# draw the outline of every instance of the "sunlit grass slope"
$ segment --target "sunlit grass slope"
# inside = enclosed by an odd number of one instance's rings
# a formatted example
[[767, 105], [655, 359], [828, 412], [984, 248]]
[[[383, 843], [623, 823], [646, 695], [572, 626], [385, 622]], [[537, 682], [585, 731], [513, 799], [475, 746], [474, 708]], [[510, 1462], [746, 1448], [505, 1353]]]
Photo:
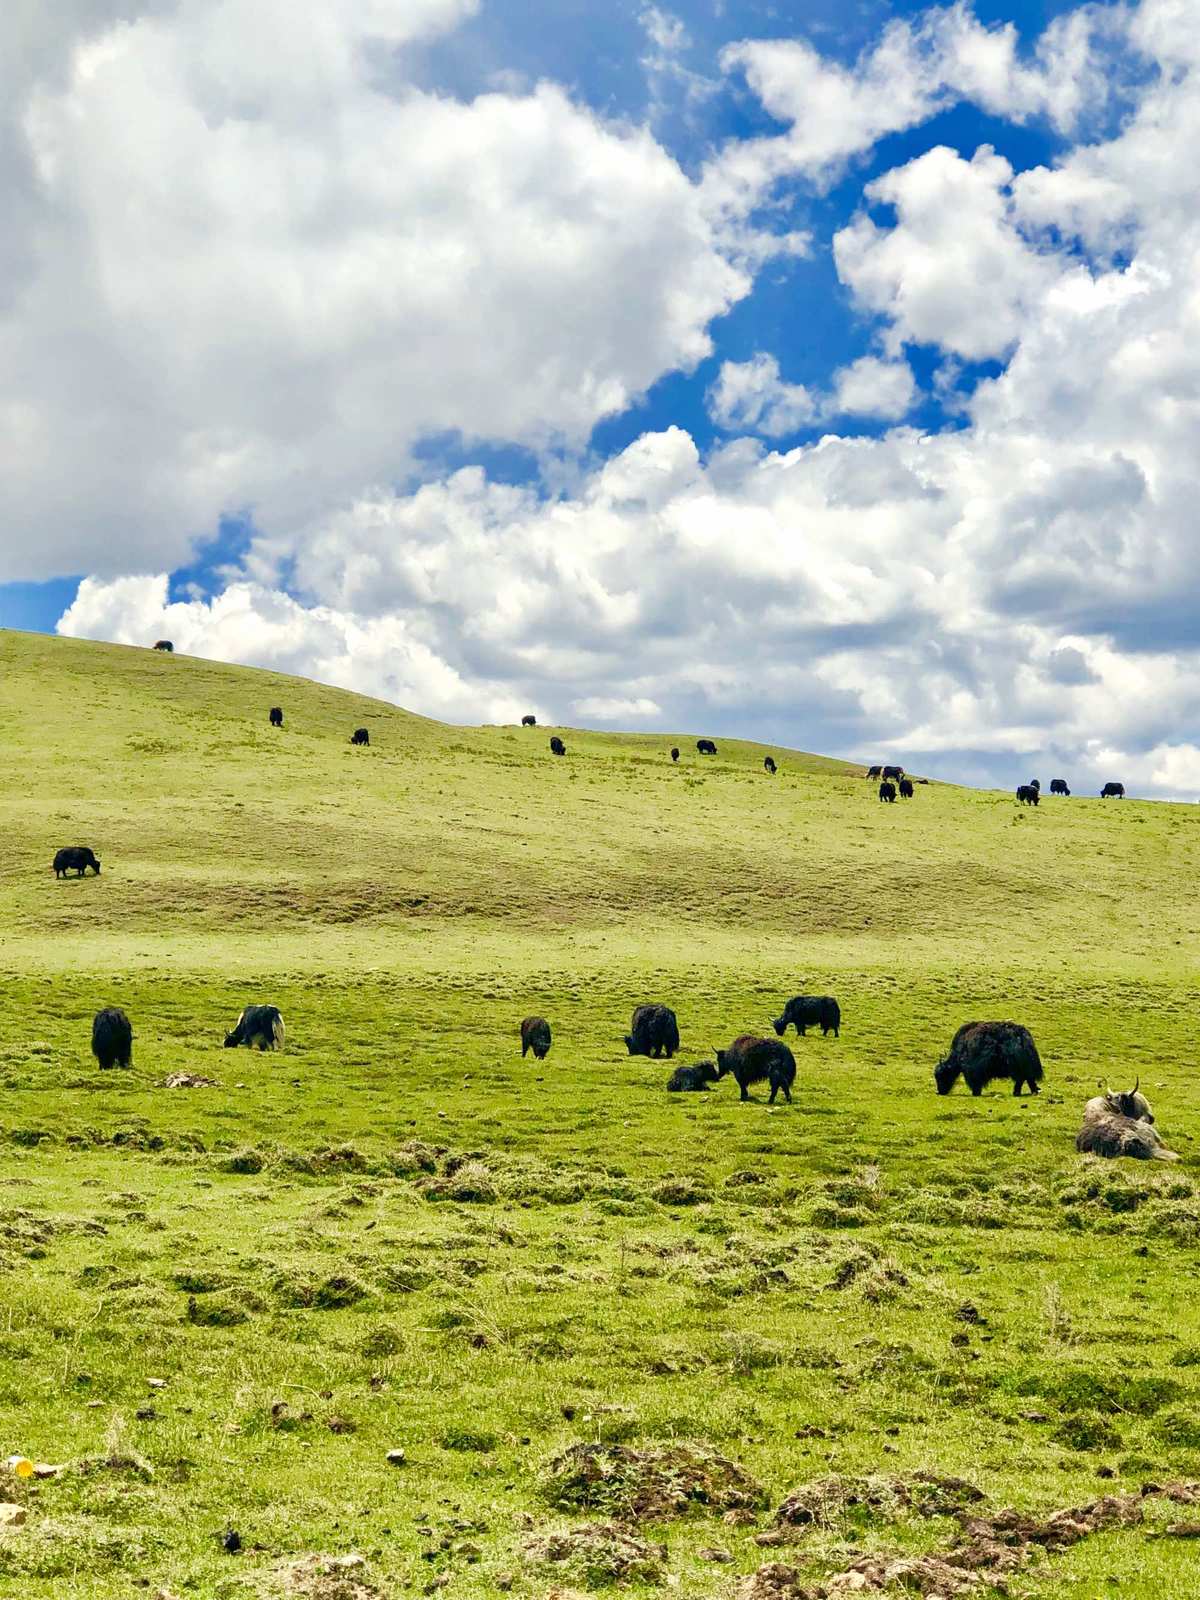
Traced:
[[[0, 1596], [286, 1593], [286, 1563], [312, 1552], [365, 1554], [364, 1594], [543, 1595], [599, 1582], [595, 1565], [535, 1561], [527, 1541], [603, 1519], [620, 1505], [554, 1506], [543, 1477], [555, 1453], [596, 1438], [650, 1451], [681, 1437], [717, 1448], [762, 1482], [767, 1507], [826, 1474], [966, 1474], [993, 1499], [1043, 1511], [1154, 1477], [1200, 1475], [1200, 1318], [1191, 1295], [1200, 1222], [1194, 983], [1200, 811], [1083, 797], [1018, 810], [1010, 796], [932, 784], [887, 807], [853, 764], [718, 737], [718, 757], [698, 757], [695, 735], [606, 735], [571, 729], [455, 728], [303, 680], [141, 650], [0, 632], [0, 1447], [74, 1465], [38, 1487], [0, 1486], [29, 1507], [25, 1525], [0, 1537]], [[666, 1562], [632, 1592], [724, 1597], [763, 1560], [784, 1559], [814, 1583], [858, 1550], [946, 1547], [955, 1527], [899, 1508], [843, 1512], [778, 1552], [755, 1544], [773, 1512], [737, 1528], [697, 1503], [688, 1517], [637, 1526]], [[798, 1039], [795, 1105], [740, 1104], [728, 1083], [708, 1095], [667, 1096], [667, 1066], [628, 1058], [621, 1042], [633, 1004], [659, 998], [677, 1009], [687, 1061], [768, 1020], [798, 990], [839, 996], [843, 1037]], [[1187, 1544], [1134, 1531], [1097, 1536], [1021, 1579], [1045, 1595], [1193, 1595]], [[988, 1015], [1026, 1022], [1047, 1063], [1039, 1100], [934, 1096], [930, 1070], [959, 1022]], [[1139, 1074], [1180, 1167], [1094, 1166], [1072, 1151], [1080, 1106], [1100, 1078]], [[222, 1051], [224, 1028], [254, 999], [279, 1003], [289, 1030], [283, 1057]], [[136, 1027], [134, 1070], [100, 1073], [88, 1053], [90, 1018], [101, 1004], [123, 1004]], [[520, 1061], [516, 1025], [530, 1011], [550, 1018], [556, 1043], [544, 1065]], [[80, 842], [102, 856], [101, 877], [55, 881], [53, 851]], [[164, 1089], [176, 1070], [219, 1079], [212, 1089]], [[247, 1548], [231, 1557], [217, 1537], [232, 1525]]]

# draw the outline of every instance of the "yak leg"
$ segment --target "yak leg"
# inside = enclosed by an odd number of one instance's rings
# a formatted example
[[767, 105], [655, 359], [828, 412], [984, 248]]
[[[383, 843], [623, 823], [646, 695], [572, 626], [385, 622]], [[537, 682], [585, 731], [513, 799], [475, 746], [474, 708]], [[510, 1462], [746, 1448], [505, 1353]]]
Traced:
[[749, 1101], [749, 1096], [747, 1088], [744, 1086], [740, 1086], [740, 1100], [744, 1102]]

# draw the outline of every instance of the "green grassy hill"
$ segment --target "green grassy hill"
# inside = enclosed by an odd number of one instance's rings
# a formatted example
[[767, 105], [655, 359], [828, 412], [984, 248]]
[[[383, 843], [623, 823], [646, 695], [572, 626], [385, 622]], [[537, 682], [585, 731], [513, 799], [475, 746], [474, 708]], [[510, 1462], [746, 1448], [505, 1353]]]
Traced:
[[[308, 1595], [321, 1600], [587, 1592], [632, 1560], [629, 1592], [723, 1598], [765, 1561], [784, 1561], [810, 1586], [866, 1553], [951, 1550], [959, 1524], [912, 1491], [919, 1470], [968, 1476], [992, 1502], [1038, 1513], [1200, 1471], [1200, 1319], [1188, 1294], [1200, 1232], [1194, 1003], [1198, 810], [1076, 797], [1025, 811], [1004, 794], [922, 785], [912, 803], [880, 806], [860, 767], [773, 747], [780, 775], [763, 774], [764, 746], [720, 739], [717, 759], [696, 756], [694, 736], [450, 727], [304, 680], [120, 647], [0, 632], [0, 1447], [67, 1466], [57, 1478], [0, 1492], [26, 1505], [26, 1523], [0, 1536], [0, 1596]], [[768, 1020], [795, 991], [837, 994], [843, 1037], [798, 1039], [795, 1105], [741, 1104], [728, 1081], [708, 1095], [667, 1096], [667, 1066], [629, 1058], [621, 1041], [633, 1004], [659, 998], [677, 1009], [687, 1062]], [[1149, 1498], [1143, 1523], [1031, 1563], [1018, 1581], [1039, 1595], [1192, 1595], [1187, 1541], [1144, 1537], [1188, 1515]], [[991, 1015], [1027, 1023], [1047, 1065], [1041, 1098], [935, 1096], [931, 1069], [961, 1021]], [[1095, 1163], [1073, 1153], [1080, 1106], [1099, 1080], [1139, 1074], [1180, 1166]], [[719, 1452], [763, 1487], [751, 1520], [724, 1522], [711, 1461], [696, 1499], [678, 1441]], [[223, 1031], [254, 1000], [279, 1003], [289, 1031], [282, 1057], [221, 1050]], [[100, 1073], [87, 1048], [99, 1005], [124, 1005], [136, 1030], [134, 1070]], [[581, 1443], [632, 1451], [589, 1488], [552, 1464]], [[816, 1519], [763, 1547], [785, 1495], [815, 1483]], [[516, 1024], [531, 1011], [551, 1019], [556, 1044], [544, 1065], [520, 1060]], [[68, 842], [97, 849], [102, 876], [56, 882], [50, 860]], [[644, 1489], [663, 1450], [685, 1517]], [[296, 1563], [355, 1551], [368, 1563], [340, 1576]], [[219, 1080], [209, 1088], [165, 1089], [180, 1070]], [[624, 1540], [580, 1531], [624, 1513]], [[218, 1536], [232, 1526], [246, 1548], [227, 1555]]]

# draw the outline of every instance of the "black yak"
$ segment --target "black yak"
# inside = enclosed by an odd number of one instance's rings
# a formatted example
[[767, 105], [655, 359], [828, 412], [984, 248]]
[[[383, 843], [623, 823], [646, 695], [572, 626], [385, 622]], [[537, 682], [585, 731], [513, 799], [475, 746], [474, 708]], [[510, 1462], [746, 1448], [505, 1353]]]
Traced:
[[549, 745], [550, 751], [557, 756], [564, 756], [566, 753], [566, 748], [561, 738], [557, 735], [550, 738]]
[[226, 1048], [245, 1046], [263, 1051], [283, 1049], [285, 1033], [283, 1018], [278, 1008], [272, 1005], [251, 1005], [242, 1011], [233, 1030], [225, 1036], [224, 1043]]
[[1107, 798], [1112, 797], [1123, 798], [1125, 794], [1124, 784], [1117, 782], [1110, 782], [1105, 784], [1101, 792], [1101, 798]]
[[667, 1084], [667, 1091], [672, 1092], [706, 1091], [710, 1085], [718, 1080], [719, 1075], [716, 1067], [712, 1062], [705, 1061], [689, 1065], [682, 1065], [676, 1068]]
[[173, 641], [162, 639], [155, 642], [153, 646], [154, 650], [167, 653], [173, 653], [174, 649]]
[[1154, 1116], [1136, 1081], [1133, 1090], [1126, 1092], [1108, 1091], [1089, 1100], [1085, 1106], [1083, 1123], [1076, 1140], [1076, 1151], [1114, 1158], [1125, 1156], [1138, 1159], [1178, 1160], [1178, 1154], [1166, 1148], [1154, 1125]]
[[994, 1080], [1012, 1079], [1014, 1095], [1020, 1095], [1024, 1083], [1034, 1095], [1043, 1077], [1043, 1068], [1032, 1036], [1024, 1026], [1009, 1022], [969, 1022], [960, 1027], [954, 1036], [949, 1053], [937, 1066], [934, 1073], [937, 1092], [941, 1095], [948, 1094], [961, 1074], [972, 1094], [979, 1097], [984, 1086]]
[[904, 774], [904, 770], [902, 766], [896, 765], [883, 765], [881, 777], [885, 780], [893, 780], [898, 781]]
[[890, 781], [884, 781], [879, 784], [878, 797], [881, 802], [893, 803], [896, 799], [896, 786]]
[[879, 765], [872, 765], [867, 770], [866, 776], [868, 780], [879, 779], [882, 775], [882, 767]]
[[520, 1027], [522, 1059], [531, 1049], [537, 1061], [544, 1060], [551, 1046], [552, 1038], [550, 1025], [544, 1018], [537, 1016], [529, 1016], [522, 1021]]
[[907, 777], [903, 777], [899, 780], [898, 789], [898, 793], [901, 798], [912, 798], [914, 794], [914, 789], [912, 781]]
[[350, 744], [357, 746], [369, 746], [370, 742], [369, 731], [364, 727], [360, 727], [354, 731], [350, 737]]
[[671, 747], [670, 755], [673, 762], [678, 762], [680, 755], [680, 751], [678, 747]]
[[797, 995], [787, 1002], [781, 1016], [772, 1022], [777, 1036], [784, 1036], [789, 1025], [794, 1025], [798, 1034], [804, 1037], [808, 1026], [821, 1027], [823, 1037], [833, 1030], [835, 1037], [840, 1037], [840, 1008], [836, 998], [829, 996]]
[[1071, 792], [1065, 780], [1061, 778], [1056, 778], [1051, 780], [1050, 787], [1050, 793], [1053, 795], [1069, 796]]
[[795, 1059], [790, 1049], [778, 1039], [770, 1039], [747, 1034], [736, 1038], [728, 1049], [716, 1051], [718, 1079], [730, 1072], [738, 1084], [742, 1102], [749, 1099], [748, 1086], [766, 1080], [770, 1086], [769, 1103], [773, 1104], [780, 1089], [789, 1103], [796, 1070]]
[[696, 743], [697, 752], [701, 754], [716, 755], [718, 751], [714, 741], [708, 739], [699, 739]]
[[98, 1012], [94, 1018], [92, 1032], [92, 1051], [101, 1069], [108, 1069], [116, 1065], [128, 1068], [132, 1063], [132, 1028], [127, 1015], [119, 1008], [105, 1008]]
[[775, 760], [769, 755], [764, 758], [764, 768], [767, 773], [771, 775], [775, 774], [777, 770], [777, 766]]
[[1040, 793], [1041, 786], [1040, 781], [1036, 778], [1029, 781], [1029, 787]]
[[1022, 784], [1017, 787], [1015, 795], [1017, 802], [1037, 807], [1040, 798], [1038, 790], [1027, 784]]
[[271, 726], [276, 727], [282, 727], [283, 723], [283, 712], [281, 707], [271, 707], [269, 713], [269, 721]]
[[629, 1054], [659, 1058], [664, 1054], [670, 1059], [679, 1048], [680, 1040], [676, 1016], [673, 1010], [660, 1004], [646, 1004], [636, 1007], [633, 1013], [630, 1033], [624, 1037]]
[[536, 717], [531, 714], [525, 714], [521, 720], [522, 727], [531, 727], [536, 726]]
[[100, 872], [100, 860], [89, 847], [63, 847], [57, 851], [53, 861], [53, 869], [57, 878], [64, 878], [69, 870], [75, 870], [81, 878], [87, 868], [91, 867], [97, 876]]

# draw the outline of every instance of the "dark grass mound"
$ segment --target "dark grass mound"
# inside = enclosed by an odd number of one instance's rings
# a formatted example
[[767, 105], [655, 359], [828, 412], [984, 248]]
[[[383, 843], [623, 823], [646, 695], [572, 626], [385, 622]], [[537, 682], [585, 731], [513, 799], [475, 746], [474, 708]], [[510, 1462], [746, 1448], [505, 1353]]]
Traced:
[[758, 1508], [767, 1503], [764, 1489], [736, 1464], [704, 1444], [682, 1443], [638, 1449], [629, 1446], [583, 1443], [572, 1447], [549, 1463], [541, 1485], [546, 1499], [560, 1509], [601, 1511], [609, 1515], [653, 1522], [682, 1517], [699, 1510], [724, 1511]]

